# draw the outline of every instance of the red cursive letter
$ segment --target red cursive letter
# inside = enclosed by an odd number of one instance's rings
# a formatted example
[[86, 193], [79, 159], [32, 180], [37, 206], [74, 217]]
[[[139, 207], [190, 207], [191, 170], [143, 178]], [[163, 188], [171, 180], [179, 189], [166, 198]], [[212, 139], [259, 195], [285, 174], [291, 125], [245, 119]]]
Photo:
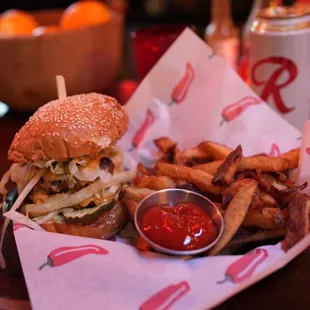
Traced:
[[[290, 112], [295, 109], [294, 107], [290, 108], [286, 106], [280, 94], [280, 90], [285, 87], [296, 79], [298, 72], [296, 64], [291, 60], [287, 58], [281, 57], [268, 57], [257, 62], [253, 67], [251, 71], [251, 78], [254, 85], [258, 86], [265, 85], [261, 94], [261, 98], [265, 101], [271, 96], [273, 96], [274, 102], [278, 110], [283, 114]], [[256, 69], [265, 64], [271, 64], [280, 65], [280, 67], [274, 71], [268, 80], [264, 80], [260, 81], [256, 78]], [[285, 82], [281, 84], [277, 82], [286, 70], [288, 74], [288, 78]]]

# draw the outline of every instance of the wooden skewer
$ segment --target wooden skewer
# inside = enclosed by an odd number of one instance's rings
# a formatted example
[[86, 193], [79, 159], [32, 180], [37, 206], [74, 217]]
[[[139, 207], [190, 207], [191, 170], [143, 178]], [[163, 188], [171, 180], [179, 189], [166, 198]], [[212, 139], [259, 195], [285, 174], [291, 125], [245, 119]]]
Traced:
[[65, 81], [64, 77], [61, 75], [57, 75], [56, 78], [57, 91], [58, 95], [58, 99], [63, 99], [67, 97], [67, 95]]

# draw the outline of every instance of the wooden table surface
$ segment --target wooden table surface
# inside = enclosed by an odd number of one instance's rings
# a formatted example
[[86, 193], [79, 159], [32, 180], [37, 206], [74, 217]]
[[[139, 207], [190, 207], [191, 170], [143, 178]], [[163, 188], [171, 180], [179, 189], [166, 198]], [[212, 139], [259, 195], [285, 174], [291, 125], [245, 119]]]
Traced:
[[[220, 310], [233, 309], [274, 309], [310, 309], [310, 249], [308, 249], [291, 263], [282, 269], [265, 279], [230, 299], [217, 308]], [[22, 278], [15, 278], [0, 270], [0, 309], [6, 310], [17, 309], [25, 310], [31, 308], [25, 283]], [[15, 113], [9, 113], [0, 119], [0, 175], [2, 175], [8, 167], [9, 163], [6, 159], [7, 151], [15, 133], [24, 123], [30, 115]], [[1, 227], [1, 219], [0, 221], [0, 229]]]

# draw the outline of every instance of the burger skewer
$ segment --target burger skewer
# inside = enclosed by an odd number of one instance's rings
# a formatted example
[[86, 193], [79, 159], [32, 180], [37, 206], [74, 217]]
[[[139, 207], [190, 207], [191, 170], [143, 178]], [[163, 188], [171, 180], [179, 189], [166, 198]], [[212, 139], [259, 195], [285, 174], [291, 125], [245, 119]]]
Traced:
[[64, 77], [61, 75], [57, 75], [56, 78], [56, 82], [58, 97], [58, 99], [63, 99], [67, 97], [67, 95], [65, 81]]

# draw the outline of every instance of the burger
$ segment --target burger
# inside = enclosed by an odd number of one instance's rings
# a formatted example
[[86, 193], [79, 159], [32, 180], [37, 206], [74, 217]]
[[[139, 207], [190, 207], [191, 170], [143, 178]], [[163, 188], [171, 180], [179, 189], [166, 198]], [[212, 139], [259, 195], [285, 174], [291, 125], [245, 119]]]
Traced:
[[96, 238], [108, 239], [120, 231], [125, 224], [127, 219], [126, 211], [118, 199], [119, 193], [122, 185], [131, 181], [136, 174], [131, 171], [122, 171], [122, 152], [115, 144], [128, 129], [128, 117], [123, 107], [112, 97], [94, 93], [70, 96], [66, 98], [52, 101], [39, 108], [15, 136], [8, 152], [8, 159], [14, 162], [3, 178], [0, 184], [0, 192], [5, 196], [7, 192], [5, 186], [9, 180], [16, 183], [19, 196], [13, 206], [13, 210], [17, 209], [28, 218], [40, 225], [47, 231]]

